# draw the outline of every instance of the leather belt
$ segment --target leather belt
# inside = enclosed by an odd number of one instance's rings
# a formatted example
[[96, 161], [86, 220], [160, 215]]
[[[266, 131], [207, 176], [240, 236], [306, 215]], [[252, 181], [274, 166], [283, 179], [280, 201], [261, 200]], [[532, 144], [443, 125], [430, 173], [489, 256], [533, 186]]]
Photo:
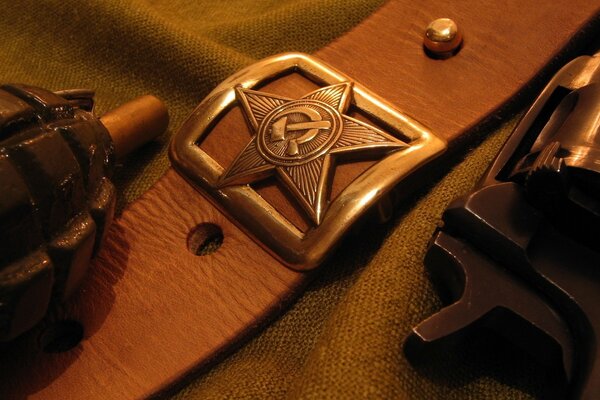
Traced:
[[[286, 177], [267, 185], [260, 180], [275, 172], [255, 169], [253, 179], [238, 174], [231, 165], [242, 150], [255, 143], [263, 153], [247, 153], [250, 159], [257, 156], [284, 163], [306, 150], [300, 145], [335, 146], [341, 141], [317, 143], [318, 132], [308, 133], [309, 128], [333, 132], [336, 124], [349, 124], [332, 102], [325, 106], [297, 102], [320, 88], [315, 83], [295, 75], [270, 81], [266, 86], [256, 87], [257, 80], [245, 85], [236, 75], [225, 82], [227, 93], [213, 93], [212, 97], [225, 100], [218, 121], [198, 120], [203, 106], [196, 110], [181, 132], [187, 151], [205, 148], [215, 162], [205, 158], [208, 179], [189, 174], [190, 160], [177, 151], [173, 159], [186, 178], [171, 168], [148, 192], [130, 206], [112, 226], [106, 242], [81, 290], [57, 318], [79, 320], [85, 327], [85, 340], [74, 352], [58, 354], [43, 353], [25, 345], [17, 350], [19, 362], [0, 385], [7, 398], [28, 394], [33, 398], [136, 398], [150, 396], [166, 388], [230, 350], [297, 296], [312, 274], [287, 268], [281, 261], [300, 270], [312, 267], [324, 259], [325, 247], [315, 254], [280, 250], [294, 230], [281, 231], [281, 224], [302, 231], [316, 225], [337, 229], [326, 221], [350, 182], [358, 182], [363, 171], [376, 171], [371, 160], [338, 166], [331, 188], [329, 211], [302, 196], [290, 199], [277, 187]], [[584, 33], [597, 19], [597, 7], [584, 0], [569, 1], [569, 13], [565, 15], [563, 2], [536, 4], [509, 3], [519, 12], [508, 12], [481, 2], [465, 4], [434, 1], [417, 5], [405, 0], [390, 2], [352, 31], [315, 54], [335, 69], [331, 80], [310, 69], [304, 72], [326, 86], [353, 81], [354, 89], [345, 88], [342, 97], [353, 91], [352, 122], [389, 142], [384, 161], [404, 151], [427, 130], [439, 137], [434, 152], [416, 163], [417, 167], [440, 151], [444, 140], [453, 150], [462, 137], [532, 90], [531, 82], [539, 78], [538, 73], [556, 69], [584, 39]], [[233, 223], [215, 207], [216, 197], [245, 196], [246, 189], [225, 184], [251, 182], [262, 199], [274, 205], [290, 224], [254, 222], [253, 229], [244, 221]], [[446, 60], [429, 59], [422, 50], [422, 31], [430, 21], [441, 15], [454, 18], [465, 31], [465, 46], [456, 56]], [[274, 101], [260, 118], [271, 118], [268, 133], [249, 132], [242, 110], [252, 125], [257, 109], [238, 107], [256, 93], [248, 90], [261, 91], [282, 101]], [[367, 105], [361, 110], [360, 99], [377, 105], [382, 98], [394, 115], [405, 117], [401, 122], [387, 120]], [[222, 208], [229, 214], [242, 215], [252, 203], [240, 202]], [[325, 232], [321, 240], [337, 243], [350, 224], [337, 233]], [[212, 133], [201, 141], [195, 125], [205, 123]], [[220, 237], [224, 237], [219, 249], [196, 245]], [[296, 109], [291, 111], [276, 108], [290, 100]], [[382, 196], [377, 191], [366, 205], [373, 206]], [[208, 197], [201, 195], [188, 181], [199, 184]], [[244, 232], [249, 233], [271, 249], [270, 253]], [[234, 82], [242, 83], [234, 102]], [[402, 174], [395, 171], [389, 180], [396, 182]], [[213, 175], [227, 171], [232, 180]], [[252, 142], [252, 134], [264, 139], [264, 143]], [[313, 174], [312, 166], [300, 174]], [[213, 143], [213, 137], [227, 140]]]
[[[383, 214], [389, 214], [383, 208], [392, 202], [389, 197], [391, 190], [410, 174], [445, 150], [446, 144], [417, 122], [395, 110], [392, 106], [340, 72], [306, 54], [288, 53], [266, 59], [243, 70], [216, 88], [198, 107], [174, 138], [170, 155], [175, 168], [188, 180], [203, 191], [212, 202], [284, 264], [298, 271], [310, 270], [320, 265], [354, 223], [374, 206], [378, 206]], [[307, 89], [299, 99], [272, 94], [267, 89], [251, 90], [286, 72], [296, 76], [286, 79], [286, 88], [300, 91], [316, 82], [325, 85], [314, 90]], [[237, 103], [248, 121], [250, 132], [243, 134], [246, 139], [239, 147], [232, 138], [231, 130], [241, 131], [243, 126], [237, 121], [232, 125], [218, 121]], [[378, 159], [370, 166], [351, 166], [353, 172], [339, 177], [336, 190], [332, 190], [335, 179], [335, 161], [340, 158]], [[275, 174], [281, 181], [271, 186], [268, 194], [249, 184], [262, 181]], [[272, 195], [276, 185], [293, 197], [291, 207], [281, 207], [282, 200]], [[233, 160], [224, 159], [223, 143], [237, 154]], [[385, 132], [376, 125], [387, 127], [393, 134]], [[220, 137], [211, 140], [212, 134]]]

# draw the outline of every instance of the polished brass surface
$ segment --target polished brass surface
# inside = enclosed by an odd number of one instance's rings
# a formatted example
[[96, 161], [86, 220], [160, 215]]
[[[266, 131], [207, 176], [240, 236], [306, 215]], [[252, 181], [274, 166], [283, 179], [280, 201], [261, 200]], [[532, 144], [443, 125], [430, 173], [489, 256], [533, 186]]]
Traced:
[[[386, 198], [386, 194], [406, 177], [445, 150], [446, 144], [417, 122], [395, 110], [392, 106], [343, 74], [311, 56], [299, 53], [287, 53], [265, 59], [233, 75], [212, 91], [187, 120], [171, 142], [170, 155], [174, 167], [252, 237], [286, 265], [297, 270], [310, 270], [320, 264], [354, 223], [370, 208]], [[222, 115], [235, 106], [241, 106], [253, 134], [253, 138], [230, 166], [221, 166], [197, 145], [208, 134]], [[311, 218], [313, 225], [303, 233], [247, 184], [262, 179], [270, 174], [276, 174]], [[379, 156], [380, 160], [361, 174], [334, 199], [327, 198], [331, 188], [330, 173], [335, 159], [351, 153], [366, 153]], [[295, 71], [323, 87], [298, 99], [292, 99], [254, 90], [261, 83]], [[386, 127], [387, 132], [345, 114], [350, 105]]]
[[[352, 85], [349, 81], [339, 84], [327, 86], [310, 93], [297, 100], [288, 99], [262, 92], [243, 89], [237, 89], [238, 98], [255, 135], [221, 178], [219, 187], [250, 183], [265, 178], [268, 173], [276, 173], [288, 188], [315, 224], [319, 225], [325, 213], [332, 178], [330, 170], [333, 165], [331, 158], [358, 153], [382, 155], [406, 147], [406, 143], [366, 123], [344, 114], [350, 105]], [[291, 117], [300, 122], [289, 123]]]
[[424, 41], [424, 45], [426, 49], [435, 55], [440, 56], [450, 56], [457, 50], [462, 43], [463, 38], [462, 33], [455, 22], [451, 19], [447, 18], [440, 18], [431, 22], [427, 27], [425, 31]]

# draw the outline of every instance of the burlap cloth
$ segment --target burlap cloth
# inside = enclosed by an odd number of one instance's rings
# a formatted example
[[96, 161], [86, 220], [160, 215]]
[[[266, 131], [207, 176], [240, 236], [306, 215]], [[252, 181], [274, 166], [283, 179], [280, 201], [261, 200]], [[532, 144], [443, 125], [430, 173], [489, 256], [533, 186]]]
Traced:
[[[176, 398], [195, 399], [230, 398], [358, 398], [469, 399], [531, 398], [539, 396], [544, 385], [544, 375], [527, 356], [491, 336], [480, 336], [447, 354], [441, 354], [418, 368], [411, 367], [402, 354], [402, 342], [412, 326], [441, 307], [424, 273], [422, 262], [426, 245], [448, 201], [469, 189], [487, 166], [507, 136], [510, 125], [491, 132], [439, 182], [432, 182], [397, 211], [399, 216], [388, 224], [371, 228], [347, 240], [300, 299], [280, 319], [247, 344], [182, 389]], [[23, 82], [56, 90], [76, 87], [95, 88], [98, 114], [139, 95], [150, 92], [164, 99], [171, 113], [170, 132], [123, 162], [114, 175], [121, 197], [119, 209], [145, 191], [168, 167], [165, 149], [169, 139], [192, 109], [216, 84], [236, 70], [263, 57], [286, 50], [313, 52], [352, 27], [380, 6], [381, 0], [190, 1], [176, 0], [89, 1], [4, 1], [0, 10], [0, 82]], [[493, 354], [482, 350], [492, 341]]]

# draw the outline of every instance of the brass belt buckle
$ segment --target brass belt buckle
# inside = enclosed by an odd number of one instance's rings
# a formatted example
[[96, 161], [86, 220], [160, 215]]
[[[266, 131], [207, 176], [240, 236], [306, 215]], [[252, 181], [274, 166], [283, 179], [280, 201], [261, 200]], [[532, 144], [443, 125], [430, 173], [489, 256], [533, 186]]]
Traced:
[[[391, 105], [345, 75], [312, 56], [299, 53], [287, 53], [265, 59], [233, 75], [214, 89], [196, 109], [175, 136], [170, 151], [171, 162], [177, 170], [241, 228], [286, 265], [296, 270], [309, 270], [318, 266], [354, 223], [410, 174], [443, 152], [447, 145], [417, 122], [396, 110]], [[201, 146], [217, 126], [236, 108], [244, 114], [250, 133], [229, 165], [222, 165]], [[305, 221], [305, 225], [293, 221], [258, 193], [257, 185], [274, 175]], [[320, 87], [296, 98], [271, 93], [265, 85], [294, 72]], [[366, 159], [376, 160], [343, 188], [336, 188], [337, 197], [331, 195], [335, 179], [336, 162]], [[230, 146], [230, 138], [240, 132], [226, 132], [222, 146]]]

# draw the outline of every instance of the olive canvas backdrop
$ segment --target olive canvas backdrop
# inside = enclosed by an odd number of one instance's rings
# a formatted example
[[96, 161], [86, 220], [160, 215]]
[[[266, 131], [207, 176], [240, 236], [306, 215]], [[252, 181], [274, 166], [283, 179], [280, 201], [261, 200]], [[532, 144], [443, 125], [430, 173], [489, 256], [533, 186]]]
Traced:
[[[490, 335], [466, 345], [458, 345], [452, 354], [441, 354], [418, 370], [408, 365], [400, 347], [410, 328], [441, 306], [423, 271], [422, 262], [427, 243], [448, 201], [469, 189], [492, 159], [510, 130], [512, 122], [494, 132], [486, 132], [487, 139], [473, 148], [441, 181], [432, 182], [400, 209], [394, 221], [367, 230], [347, 240], [326, 265], [302, 297], [281, 318], [233, 354], [185, 386], [175, 397], [179, 399], [244, 398], [347, 398], [472, 399], [531, 398], [540, 394], [544, 376], [529, 359]], [[95, 2], [28, 0], [3, 3], [0, 14], [1, 53], [0, 81], [28, 83], [56, 90], [82, 87], [95, 89], [98, 114], [141, 94], [152, 93], [162, 98], [170, 109], [171, 123], [168, 133], [122, 162], [114, 177], [120, 195], [119, 210], [149, 188], [168, 167], [165, 145], [197, 103], [219, 82], [238, 69], [268, 55], [290, 50], [312, 52], [351, 28], [381, 5], [381, 0], [196, 1], [166, 0], [99, 1]], [[494, 343], [495, 354], [482, 354], [485, 341]]]

